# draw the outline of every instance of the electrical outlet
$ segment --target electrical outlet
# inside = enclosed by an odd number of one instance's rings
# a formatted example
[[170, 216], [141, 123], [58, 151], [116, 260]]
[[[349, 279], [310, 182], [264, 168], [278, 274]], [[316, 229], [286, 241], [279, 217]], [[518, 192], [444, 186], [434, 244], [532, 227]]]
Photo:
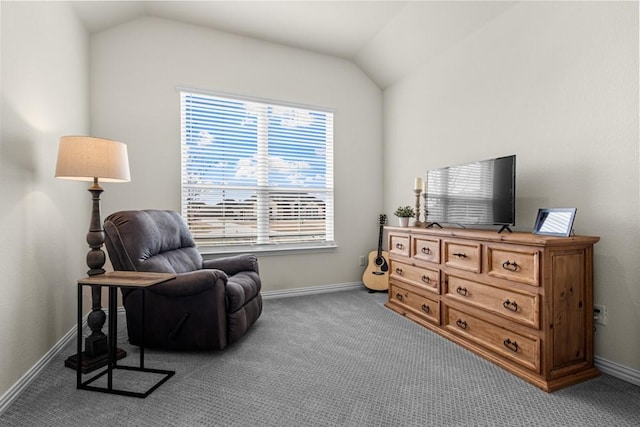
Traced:
[[360, 256], [359, 259], [359, 265], [361, 266], [365, 266], [365, 256]]
[[599, 304], [594, 304], [594, 322], [595, 324], [606, 325], [607, 323], [608, 312], [606, 306], [598, 305]]

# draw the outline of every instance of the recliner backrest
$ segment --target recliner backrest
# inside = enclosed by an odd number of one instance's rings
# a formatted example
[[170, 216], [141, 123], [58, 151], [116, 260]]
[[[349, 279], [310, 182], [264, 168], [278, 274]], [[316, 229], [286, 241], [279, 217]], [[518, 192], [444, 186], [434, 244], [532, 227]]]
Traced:
[[134, 271], [149, 271], [175, 273], [182, 273], [202, 269], [202, 257], [196, 246], [195, 242], [183, 218], [176, 211], [156, 210], [140, 210], [138, 211], [121, 211], [110, 215], [104, 220], [105, 244], [112, 264], [115, 270]]

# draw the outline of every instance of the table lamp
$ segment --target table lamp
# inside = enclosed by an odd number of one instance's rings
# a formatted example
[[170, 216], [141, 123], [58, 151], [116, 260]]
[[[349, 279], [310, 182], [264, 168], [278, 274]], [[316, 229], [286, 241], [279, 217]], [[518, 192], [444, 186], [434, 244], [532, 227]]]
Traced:
[[[100, 216], [100, 196], [104, 189], [99, 184], [99, 180], [105, 182], [126, 182], [130, 181], [129, 165], [126, 145], [120, 142], [105, 139], [86, 136], [64, 136], [60, 138], [55, 176], [56, 178], [94, 182], [87, 190], [92, 194], [92, 210], [89, 229], [86, 239], [90, 249], [86, 258], [89, 276], [101, 274], [105, 272], [103, 268], [106, 258], [102, 248], [105, 238]], [[83, 359], [88, 365], [82, 369], [87, 372], [98, 368], [106, 363], [107, 343], [107, 336], [101, 331], [107, 317], [101, 307], [101, 289], [98, 285], [92, 288], [92, 310], [88, 317], [87, 322], [93, 333], [85, 339], [85, 355]], [[70, 356], [64, 364], [75, 369], [74, 356]]]

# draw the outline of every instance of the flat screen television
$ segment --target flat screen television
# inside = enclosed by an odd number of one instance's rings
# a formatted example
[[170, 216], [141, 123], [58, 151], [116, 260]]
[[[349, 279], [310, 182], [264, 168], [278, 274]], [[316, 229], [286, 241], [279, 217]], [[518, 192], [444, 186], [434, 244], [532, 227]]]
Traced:
[[515, 171], [516, 155], [501, 157], [427, 171], [427, 221], [438, 225], [447, 224], [453, 224], [461, 226], [490, 226], [497, 225], [502, 227], [499, 231], [515, 225], [515, 192], [516, 176]]

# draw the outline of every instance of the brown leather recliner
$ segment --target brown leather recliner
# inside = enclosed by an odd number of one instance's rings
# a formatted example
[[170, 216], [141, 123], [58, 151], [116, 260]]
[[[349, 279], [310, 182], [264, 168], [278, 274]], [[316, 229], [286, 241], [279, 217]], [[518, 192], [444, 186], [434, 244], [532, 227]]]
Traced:
[[[145, 347], [165, 349], [188, 350], [222, 349], [240, 338], [258, 318], [262, 311], [261, 282], [258, 270], [258, 263], [255, 255], [241, 255], [209, 260], [203, 259], [185, 222], [177, 212], [160, 210], [118, 211], [104, 220], [105, 244], [114, 270], [176, 273], [176, 279], [147, 288], [145, 296]], [[126, 312], [129, 340], [132, 345], [140, 345], [142, 341], [141, 318], [141, 289], [122, 289], [123, 301]]]

